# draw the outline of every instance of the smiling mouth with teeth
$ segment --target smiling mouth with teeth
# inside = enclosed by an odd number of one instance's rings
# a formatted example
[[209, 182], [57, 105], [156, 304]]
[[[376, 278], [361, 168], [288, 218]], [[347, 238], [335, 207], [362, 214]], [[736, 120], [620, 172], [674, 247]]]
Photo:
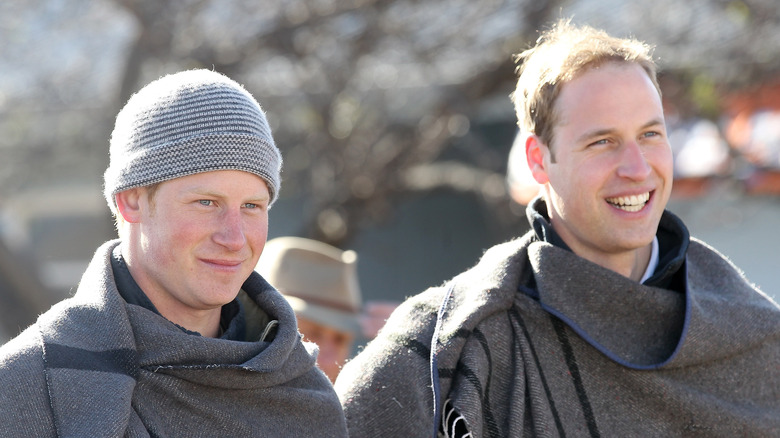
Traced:
[[650, 197], [650, 191], [639, 195], [637, 195], [609, 198], [605, 199], [609, 204], [615, 207], [628, 212], [638, 212], [646, 205]]

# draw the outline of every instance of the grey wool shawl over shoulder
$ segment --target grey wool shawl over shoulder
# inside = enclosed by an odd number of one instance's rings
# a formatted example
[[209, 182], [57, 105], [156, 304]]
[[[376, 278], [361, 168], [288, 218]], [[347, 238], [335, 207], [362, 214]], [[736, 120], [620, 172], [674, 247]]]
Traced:
[[187, 333], [158, 315], [141, 307], [125, 303], [116, 289], [109, 257], [118, 240], [100, 246], [86, 271], [74, 296], [54, 306], [20, 335], [0, 348], [0, 413], [0, 437], [96, 437], [176, 437], [237, 436], [344, 437], [346, 433], [342, 410], [330, 382], [315, 365], [316, 346], [301, 342], [292, 310], [281, 295], [255, 272], [243, 285], [244, 305], [256, 305], [278, 324], [275, 335], [255, 342], [243, 342], [203, 337]]
[[[770, 298], [752, 286], [728, 260], [700, 241], [691, 240], [686, 259], [687, 291], [683, 293], [642, 285], [587, 261], [566, 250], [537, 240], [531, 232], [522, 238], [489, 249], [477, 265], [443, 285], [407, 300], [396, 310], [378, 336], [356, 358], [346, 364], [335, 385], [344, 408], [351, 437], [434, 437], [434, 409], [441, 410], [444, 402], [453, 407], [474, 437], [643, 436], [729, 437], [733, 436], [780, 437], [780, 309]], [[530, 294], [517, 290], [525, 275], [533, 275], [537, 286]], [[431, 355], [431, 341], [437, 339]]]

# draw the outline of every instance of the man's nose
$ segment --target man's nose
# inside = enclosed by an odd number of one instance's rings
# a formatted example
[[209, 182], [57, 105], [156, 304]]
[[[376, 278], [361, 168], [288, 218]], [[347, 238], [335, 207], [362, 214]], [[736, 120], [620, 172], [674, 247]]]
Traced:
[[635, 141], [630, 141], [623, 144], [620, 160], [620, 164], [618, 168], [618, 175], [621, 177], [639, 181], [646, 179], [650, 174], [652, 170], [648, 162], [642, 147]]
[[245, 245], [246, 241], [243, 224], [241, 218], [241, 211], [227, 210], [220, 219], [219, 230], [214, 236], [215, 242], [231, 250], [235, 251], [239, 250]]

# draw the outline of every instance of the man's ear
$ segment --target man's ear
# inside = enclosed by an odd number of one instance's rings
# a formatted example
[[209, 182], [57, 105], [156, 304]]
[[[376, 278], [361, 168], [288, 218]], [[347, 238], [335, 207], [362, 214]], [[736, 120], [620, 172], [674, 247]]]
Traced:
[[526, 150], [526, 156], [531, 173], [535, 180], [540, 184], [546, 184], [549, 180], [545, 163], [545, 154], [549, 154], [549, 149], [536, 134], [531, 134], [527, 136], [525, 144]]
[[115, 200], [118, 214], [121, 215], [125, 222], [132, 223], [136, 223], [140, 221], [141, 215], [141, 198], [142, 194], [140, 188], [133, 188], [117, 193], [115, 196]]

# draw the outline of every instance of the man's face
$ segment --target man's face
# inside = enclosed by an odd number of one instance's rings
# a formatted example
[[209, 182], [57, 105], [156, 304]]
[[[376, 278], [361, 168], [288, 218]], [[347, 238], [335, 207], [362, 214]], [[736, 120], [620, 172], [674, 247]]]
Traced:
[[133, 225], [137, 227], [137, 232], [129, 234], [132, 241], [125, 243], [135, 247], [130, 265], [133, 277], [163, 315], [174, 320], [181, 315], [196, 316], [205, 311], [212, 311], [233, 300], [256, 265], [267, 238], [269, 192], [266, 183], [256, 175], [242, 171], [225, 170], [201, 173], [174, 179], [160, 184], [151, 200], [144, 188], [138, 189], [138, 218]]
[[[533, 173], [538, 182], [547, 183], [545, 187], [550, 218], [554, 228], [576, 254], [604, 266], [610, 266], [615, 257], [631, 258], [636, 256], [638, 249], [648, 247], [655, 235], [660, 218], [669, 198], [672, 185], [672, 155], [666, 132], [663, 111], [657, 90], [641, 67], [634, 64], [607, 63], [597, 68], [587, 70], [562, 87], [556, 105], [558, 121], [554, 128], [552, 149], [545, 147], [538, 148], [541, 164]], [[533, 148], [529, 148], [529, 163], [533, 163]]]
[[315, 343], [319, 346], [320, 351], [317, 360], [317, 364], [321, 370], [325, 373], [332, 382], [334, 382], [339, 373], [341, 368], [350, 356], [354, 337], [352, 333], [342, 331], [332, 327], [315, 322], [300, 316], [297, 317], [299, 332], [304, 335], [304, 340]]

